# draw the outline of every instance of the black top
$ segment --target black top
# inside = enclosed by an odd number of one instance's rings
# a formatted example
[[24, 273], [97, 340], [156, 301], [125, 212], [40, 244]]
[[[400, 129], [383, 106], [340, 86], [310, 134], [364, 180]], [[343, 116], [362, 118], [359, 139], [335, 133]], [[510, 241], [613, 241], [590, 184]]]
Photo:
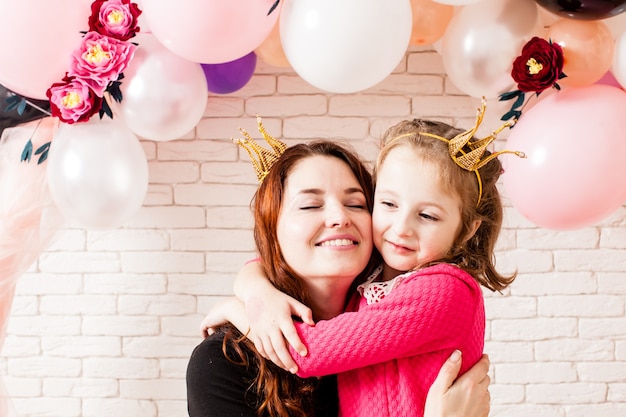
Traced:
[[[207, 338], [195, 348], [190, 358], [186, 374], [188, 411], [190, 417], [258, 417], [256, 410], [256, 392], [250, 388], [252, 379], [256, 376], [256, 366], [252, 365], [246, 366], [236, 364], [228, 360], [223, 353], [222, 348], [224, 333], [217, 332]], [[310, 415], [316, 417], [338, 417], [338, 405], [337, 384], [335, 376], [327, 376], [320, 379], [320, 383], [314, 393], [314, 408]], [[228, 353], [231, 358], [237, 358], [229, 349]]]

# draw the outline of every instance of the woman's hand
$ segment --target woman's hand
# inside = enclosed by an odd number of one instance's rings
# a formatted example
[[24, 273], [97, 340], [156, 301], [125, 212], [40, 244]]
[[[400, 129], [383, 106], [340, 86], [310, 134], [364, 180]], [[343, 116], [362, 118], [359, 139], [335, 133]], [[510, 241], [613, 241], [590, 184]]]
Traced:
[[488, 390], [490, 382], [490, 378], [488, 374], [490, 363], [488, 356], [484, 355], [472, 368], [459, 378], [457, 376], [461, 366], [461, 355], [460, 351], [455, 351], [442, 367], [438, 376], [429, 391], [426, 402], [424, 417], [487, 417], [490, 410], [490, 395]]

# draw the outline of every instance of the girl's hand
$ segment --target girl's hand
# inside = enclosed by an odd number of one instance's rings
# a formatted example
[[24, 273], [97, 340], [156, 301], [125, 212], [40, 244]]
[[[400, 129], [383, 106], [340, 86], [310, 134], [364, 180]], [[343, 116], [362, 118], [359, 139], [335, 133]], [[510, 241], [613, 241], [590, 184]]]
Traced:
[[242, 333], [248, 332], [248, 325], [245, 316], [245, 310], [243, 304], [235, 297], [229, 297], [220, 301], [212, 307], [209, 312], [201, 322], [200, 329], [203, 336], [205, 338], [214, 333], [217, 328], [229, 322], [233, 323]]
[[259, 294], [248, 298], [246, 304], [247, 315], [251, 330], [248, 336], [254, 343], [257, 350], [263, 357], [270, 360], [280, 367], [295, 374], [298, 369], [289, 352], [288, 344], [292, 346], [300, 355], [305, 356], [307, 352], [306, 348], [300, 339], [293, 322], [293, 316], [298, 317], [305, 323], [314, 325], [311, 310], [300, 302], [271, 287]]
[[488, 390], [490, 382], [490, 378], [488, 374], [490, 362], [488, 356], [484, 355], [472, 368], [459, 378], [457, 376], [461, 366], [461, 355], [459, 351], [455, 351], [442, 367], [438, 376], [429, 391], [426, 402], [424, 417], [487, 417], [490, 410], [490, 395]]

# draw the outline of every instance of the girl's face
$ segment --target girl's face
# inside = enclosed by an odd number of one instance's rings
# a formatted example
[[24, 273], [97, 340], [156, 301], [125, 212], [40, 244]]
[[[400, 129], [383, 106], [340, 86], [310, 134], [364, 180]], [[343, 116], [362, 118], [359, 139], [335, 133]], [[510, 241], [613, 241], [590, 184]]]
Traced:
[[353, 280], [367, 265], [372, 249], [371, 215], [368, 210], [363, 189], [346, 163], [337, 158], [325, 156], [314, 156], [302, 160], [293, 167], [286, 180], [282, 204], [277, 226], [277, 235], [282, 253], [286, 261], [295, 272], [308, 282], [312, 280], [343, 280], [349, 285]]
[[439, 259], [449, 251], [461, 228], [461, 202], [458, 196], [442, 189], [438, 175], [438, 168], [435, 164], [424, 161], [416, 152], [406, 145], [391, 150], [378, 171], [374, 200], [373, 223], [374, 244], [380, 252], [385, 262], [384, 280], [390, 279], [399, 274], [416, 268], [429, 262]]

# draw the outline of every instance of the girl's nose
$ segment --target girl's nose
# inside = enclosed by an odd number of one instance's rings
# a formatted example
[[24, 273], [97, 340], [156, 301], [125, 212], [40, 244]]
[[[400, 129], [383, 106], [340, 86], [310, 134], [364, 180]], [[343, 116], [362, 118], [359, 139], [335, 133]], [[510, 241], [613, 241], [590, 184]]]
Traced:
[[393, 222], [392, 229], [398, 236], [410, 236], [414, 234], [414, 229], [413, 229], [411, 220], [406, 214], [400, 213]]

